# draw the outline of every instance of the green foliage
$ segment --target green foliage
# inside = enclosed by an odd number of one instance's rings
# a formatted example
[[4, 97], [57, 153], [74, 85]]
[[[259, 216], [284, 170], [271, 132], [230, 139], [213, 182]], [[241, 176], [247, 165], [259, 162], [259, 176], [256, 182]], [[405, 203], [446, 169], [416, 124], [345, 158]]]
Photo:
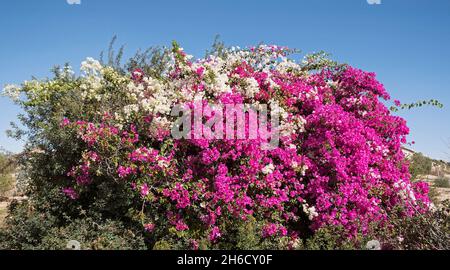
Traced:
[[415, 153], [411, 158], [410, 163], [410, 165], [409, 169], [413, 180], [416, 180], [418, 176], [423, 175], [427, 175], [431, 174], [432, 164], [432, 160], [429, 158], [420, 153]]
[[398, 106], [394, 106], [390, 107], [390, 110], [394, 112], [397, 112], [401, 110], [410, 110], [415, 108], [419, 108], [425, 106], [431, 106], [439, 108], [443, 108], [444, 106], [442, 103], [437, 100], [433, 99], [429, 100], [425, 100], [412, 103], [405, 104], [401, 104]]
[[0, 249], [35, 249], [56, 250], [65, 249], [68, 241], [73, 240], [80, 242], [82, 249], [102, 249], [111, 250], [118, 249], [122, 250], [127, 249], [145, 249], [147, 248], [141, 231], [136, 227], [126, 225], [118, 220], [106, 220], [99, 224], [98, 221], [91, 217], [81, 217], [76, 219], [72, 219], [68, 216], [60, 217], [52, 214], [51, 211], [44, 211], [35, 209], [32, 204], [27, 202], [21, 203], [13, 202], [10, 208], [11, 212], [7, 220], [7, 226], [0, 233]]
[[206, 52], [206, 56], [215, 55], [220, 57], [224, 57], [225, 55], [225, 51], [226, 47], [223, 41], [221, 41], [220, 36], [221, 35], [216, 35], [216, 36], [210, 50], [207, 50]]
[[230, 221], [227, 227], [223, 230], [229, 238], [218, 246], [212, 244], [212, 248], [224, 249], [251, 250], [282, 250], [288, 248], [288, 237], [280, 238], [263, 238], [262, 233], [264, 224], [258, 221], [254, 218], [250, 218], [246, 221], [236, 220]]
[[304, 244], [300, 249], [311, 250], [347, 250], [362, 249], [361, 242], [363, 241], [361, 236], [358, 236], [357, 238], [349, 240], [343, 240], [340, 236], [342, 233], [342, 229], [338, 227], [328, 227], [319, 229], [311, 238], [305, 240]]
[[261, 237], [259, 236], [260, 232], [255, 220], [251, 220], [251, 221], [245, 223], [241, 223], [240, 226], [238, 226], [236, 234], [236, 249], [241, 250], [245, 250], [254, 249], [259, 245], [261, 241]]
[[338, 63], [337, 62], [330, 59], [329, 54], [323, 51], [321, 51], [316, 53], [310, 54], [305, 56], [305, 58], [303, 62], [304, 65], [303, 69], [306, 70], [319, 70], [326, 67], [328, 68], [337, 67]]
[[14, 180], [14, 179], [11, 174], [1, 174], [0, 177], [0, 196], [4, 196], [6, 192], [12, 189], [13, 188]]
[[154, 246], [153, 245], [153, 250], [171, 250], [173, 249], [171, 244], [168, 242], [164, 240], [163, 240], [156, 242]]
[[144, 50], [139, 49], [125, 64], [122, 64], [125, 47], [122, 45], [116, 53], [115, 44], [117, 40], [117, 36], [114, 36], [109, 45], [106, 60], [105, 57], [105, 53], [101, 51], [100, 58], [101, 65], [110, 67], [121, 74], [125, 74], [126, 72], [130, 72], [138, 68], [143, 70], [142, 71], [146, 74], [154, 78], [161, 78], [161, 75], [167, 71], [167, 67], [170, 60], [170, 49], [163, 47], [150, 47]]
[[[155, 242], [147, 236], [148, 242], [144, 242], [144, 234], [139, 214], [129, 210], [140, 208], [141, 204], [129, 185], [122, 181], [103, 181], [109, 176], [107, 172], [98, 175], [86, 194], [74, 202], [61, 193], [61, 186], [68, 185], [71, 180], [67, 175], [73, 165], [78, 162], [84, 147], [78, 140], [74, 140], [75, 133], [61, 129], [60, 125], [62, 118], [82, 118], [89, 121], [101, 118], [97, 111], [113, 111], [117, 107], [123, 107], [124, 97], [116, 94], [116, 88], [126, 85], [129, 81], [120, 81], [118, 74], [138, 66], [148, 74], [156, 76], [165, 72], [169, 51], [159, 48], [150, 49], [142, 53], [138, 53], [124, 65], [120, 67], [123, 48], [116, 54], [113, 47], [115, 39], [112, 40], [105, 65], [112, 67], [105, 70], [104, 77], [107, 81], [102, 89], [103, 93], [111, 93], [109, 100], [98, 101], [94, 100], [85, 101], [79, 96], [80, 80], [69, 74], [67, 66], [53, 68], [54, 78], [40, 81], [32, 80], [22, 85], [23, 98], [15, 102], [23, 109], [23, 114], [18, 117], [22, 125], [13, 125], [14, 132], [9, 132], [13, 137], [25, 139], [27, 143], [24, 153], [18, 161], [22, 168], [26, 168], [24, 178], [29, 179], [24, 190], [30, 201], [19, 204], [13, 203], [4, 228], [0, 233], [0, 248], [9, 249], [57, 249], [64, 248], [68, 240], [79, 240], [85, 249], [131, 249], [152, 248]], [[188, 246], [186, 241], [178, 244], [179, 248]], [[1, 155], [0, 165], [7, 161]], [[1, 184], [8, 182], [1, 177]], [[168, 232], [159, 232], [158, 236]], [[19, 126], [26, 127], [21, 130]]]
[[161, 78], [163, 73], [167, 71], [166, 69], [170, 60], [170, 50], [165, 47], [152, 47], [143, 51], [139, 50], [128, 62], [125, 67], [126, 70], [130, 71], [134, 70], [138, 68], [142, 69], [144, 73], [149, 75], [155, 78]]
[[[211, 243], [208, 239], [204, 238], [197, 239], [198, 247], [201, 250], [217, 250], [215, 249], [226, 250], [284, 250], [292, 248], [293, 243], [290, 238], [286, 237], [281, 238], [262, 238], [262, 230], [263, 224], [254, 219], [250, 219], [245, 222], [241, 220], [231, 220], [226, 228], [221, 228], [222, 231], [227, 238], [223, 241], [217, 244]], [[152, 245], [152, 250], [181, 250], [192, 249], [191, 237], [175, 231], [171, 231], [167, 234], [157, 237], [159, 240]], [[298, 240], [297, 245], [302, 241]]]
[[115, 70], [122, 71], [123, 73], [122, 65], [121, 63], [124, 52], [125, 47], [122, 45], [117, 53], [116, 53], [114, 49], [114, 45], [117, 40], [117, 36], [114, 36], [110, 42], [108, 49], [107, 58], [105, 62], [104, 56], [104, 52], [103, 50], [100, 54], [100, 61], [102, 65], [111, 67], [115, 69]]

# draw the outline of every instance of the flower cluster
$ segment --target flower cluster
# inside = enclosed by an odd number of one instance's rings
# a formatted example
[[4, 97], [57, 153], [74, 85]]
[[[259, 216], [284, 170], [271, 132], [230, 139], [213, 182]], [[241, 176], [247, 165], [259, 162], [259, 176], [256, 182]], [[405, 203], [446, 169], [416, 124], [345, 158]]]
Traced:
[[13, 85], [9, 84], [5, 86], [3, 90], [3, 95], [9, 97], [11, 100], [16, 101], [20, 99], [20, 92], [21, 88], [19, 86], [15, 85]]
[[[100, 113], [108, 116], [94, 122], [81, 119], [63, 119], [61, 127], [75, 130], [79, 139], [85, 143], [84, 153], [79, 164], [74, 164], [67, 174], [73, 178], [73, 185], [62, 190], [68, 197], [75, 199], [100, 175], [107, 175], [111, 180], [127, 183], [143, 202], [142, 213], [143, 228], [149, 233], [172, 228], [177, 231], [190, 233], [190, 243], [198, 248], [198, 241], [203, 237], [214, 243], [224, 238], [232, 220], [244, 221], [253, 218], [264, 224], [261, 228], [262, 237], [290, 237], [293, 242], [306, 233], [304, 227], [313, 231], [328, 225], [342, 226], [350, 237], [359, 233], [368, 233], [373, 223], [382, 225], [389, 224], [389, 212], [400, 209], [407, 216], [429, 210], [428, 187], [422, 183], [412, 184], [401, 148], [409, 131], [404, 120], [391, 114], [381, 100], [390, 98], [383, 85], [376, 80], [375, 75], [349, 66], [332, 65], [331, 61], [310, 57], [299, 63], [287, 58], [291, 50], [283, 47], [263, 45], [247, 49], [234, 48], [226, 50], [222, 56], [214, 55], [193, 61], [180, 47], [174, 46], [171, 61], [163, 78], [151, 78], [138, 69], [125, 76], [114, 74], [113, 84], [109, 75], [112, 71], [91, 58], [83, 63], [83, 76], [80, 91], [87, 97], [93, 94], [97, 100], [110, 98], [111, 93], [100, 88], [114, 88], [115, 94], [127, 102], [121, 107], [104, 108]], [[171, 114], [171, 108], [178, 104], [192, 104], [197, 101], [219, 104], [270, 104], [281, 116], [281, 133], [279, 146], [274, 149], [263, 149], [263, 138], [239, 139], [173, 139], [170, 132], [177, 118]]]

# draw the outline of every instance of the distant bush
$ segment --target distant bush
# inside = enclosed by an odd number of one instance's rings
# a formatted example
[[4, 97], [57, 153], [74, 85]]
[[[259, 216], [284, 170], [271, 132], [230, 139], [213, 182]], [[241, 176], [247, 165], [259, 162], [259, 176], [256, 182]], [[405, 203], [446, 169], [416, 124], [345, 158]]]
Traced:
[[446, 178], [441, 178], [439, 179], [438, 179], [434, 181], [434, 185], [435, 187], [444, 188], [450, 188], [450, 180]]
[[429, 194], [428, 195], [430, 199], [433, 203], [435, 205], [439, 205], [441, 203], [440, 198], [440, 194], [436, 187], [434, 186], [430, 186]]
[[0, 154], [0, 197], [5, 195], [6, 192], [10, 190], [14, 187], [14, 179], [12, 175], [14, 171], [14, 163], [11, 157], [5, 154], [1, 153]]
[[429, 158], [420, 153], [416, 153], [411, 157], [410, 161], [409, 172], [410, 170], [412, 180], [416, 180], [418, 176], [423, 175], [427, 175], [431, 174], [432, 166], [432, 160]]

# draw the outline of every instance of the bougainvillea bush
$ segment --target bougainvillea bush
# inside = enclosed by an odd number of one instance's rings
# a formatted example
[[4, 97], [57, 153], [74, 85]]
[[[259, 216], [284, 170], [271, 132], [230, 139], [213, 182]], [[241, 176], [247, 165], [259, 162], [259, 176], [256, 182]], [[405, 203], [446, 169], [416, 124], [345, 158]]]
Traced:
[[[53, 210], [59, 226], [84, 216], [94, 216], [98, 220], [116, 220], [144, 238], [148, 248], [296, 248], [323, 228], [339, 228], [338, 238], [346, 242], [391, 226], [390, 215], [410, 217], [429, 211], [428, 186], [422, 182], [411, 183], [407, 162], [401, 150], [409, 131], [404, 119], [394, 115], [385, 105], [390, 97], [375, 75], [350, 66], [337, 64], [320, 53], [306, 56], [300, 63], [289, 57], [294, 51], [284, 47], [263, 45], [249, 48], [221, 48], [201, 59], [194, 59], [174, 42], [173, 48], [139, 61], [132, 59], [124, 70], [112, 62], [105, 63], [89, 58], [81, 64], [81, 75], [76, 76], [69, 66], [55, 70], [56, 75], [53, 79], [28, 81], [19, 86], [8, 86], [6, 90], [26, 112], [21, 118], [28, 127], [30, 176], [31, 201], [43, 201], [44, 206], [34, 206]], [[214, 117], [207, 105], [268, 104], [280, 117], [279, 142], [275, 148], [265, 148], [262, 136], [251, 138], [197, 138], [192, 135], [182, 138], [174, 138], [172, 130], [179, 117], [171, 109], [181, 104], [191, 108], [200, 103], [204, 105], [204, 122]]]

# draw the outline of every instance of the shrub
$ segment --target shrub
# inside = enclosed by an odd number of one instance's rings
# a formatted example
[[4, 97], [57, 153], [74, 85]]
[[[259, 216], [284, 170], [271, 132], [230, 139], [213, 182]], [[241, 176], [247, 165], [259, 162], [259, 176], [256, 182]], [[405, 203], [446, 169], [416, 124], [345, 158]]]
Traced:
[[430, 199], [434, 205], [439, 205], [441, 203], [440, 198], [439, 199], [440, 194], [436, 187], [432, 186], [430, 186], [429, 194], [428, 195]]
[[441, 178], [439, 179], [438, 179], [434, 181], [434, 185], [435, 187], [444, 188], [450, 188], [450, 180], [446, 178]]
[[432, 166], [432, 160], [429, 158], [420, 153], [415, 153], [411, 158], [409, 168], [411, 175], [413, 180], [416, 180], [418, 176], [430, 175], [431, 174]]
[[67, 244], [71, 239], [81, 243], [81, 249], [103, 249], [112, 250], [117, 249], [121, 250], [128, 249], [147, 249], [141, 230], [128, 226], [119, 221], [106, 220], [99, 225], [95, 220], [89, 216], [73, 219], [67, 215], [61, 223], [60, 218], [42, 210], [38, 211], [27, 202], [21, 203], [14, 202], [11, 207], [11, 211], [6, 223], [5, 229], [0, 232], [0, 249], [34, 249], [57, 250], [66, 249]]
[[[30, 202], [13, 210], [9, 219], [8, 246], [15, 248], [44, 248], [59, 247], [70, 237], [82, 238], [90, 247], [113, 248], [142, 247], [141, 241], [124, 244], [129, 235], [143, 235], [147, 247], [155, 249], [242, 248], [284, 249], [305, 244], [309, 248], [331, 248], [347, 240], [370, 234], [377, 225], [383, 227], [391, 225], [390, 214], [394, 209], [407, 218], [429, 211], [428, 186], [423, 183], [411, 183], [407, 163], [400, 148], [409, 132], [405, 120], [392, 114], [381, 100], [389, 100], [389, 95], [373, 74], [345, 65], [339, 65], [322, 54], [308, 55], [301, 64], [287, 58], [294, 51], [283, 47], [263, 45], [247, 49], [224, 49], [194, 62], [175, 42], [171, 51], [162, 50], [136, 56], [127, 65], [131, 70], [118, 67], [116, 61], [107, 66], [91, 58], [82, 63], [82, 76], [75, 76], [70, 66], [55, 68], [55, 78], [25, 82], [22, 86], [7, 86], [8, 93], [26, 113], [20, 118], [28, 130], [15, 132], [17, 136], [25, 134], [28, 138], [27, 155], [23, 162], [28, 171]], [[222, 108], [210, 105], [270, 104], [273, 113], [282, 117], [279, 127], [271, 116], [268, 130], [249, 139], [249, 123], [244, 126], [245, 139], [198, 139], [191, 133], [184, 138], [174, 138], [170, 132], [179, 119], [170, 109], [177, 105], [211, 112], [204, 117], [208, 120], [224, 112]], [[280, 133], [278, 148], [266, 148], [267, 138]], [[338, 227], [341, 234], [326, 233], [323, 229]], [[209, 126], [200, 122], [200, 131], [205, 131]], [[99, 232], [91, 234], [92, 223]], [[17, 226], [22, 223], [27, 225], [19, 230]], [[119, 244], [108, 244], [108, 239]], [[237, 128], [227, 132], [235, 134]]]

